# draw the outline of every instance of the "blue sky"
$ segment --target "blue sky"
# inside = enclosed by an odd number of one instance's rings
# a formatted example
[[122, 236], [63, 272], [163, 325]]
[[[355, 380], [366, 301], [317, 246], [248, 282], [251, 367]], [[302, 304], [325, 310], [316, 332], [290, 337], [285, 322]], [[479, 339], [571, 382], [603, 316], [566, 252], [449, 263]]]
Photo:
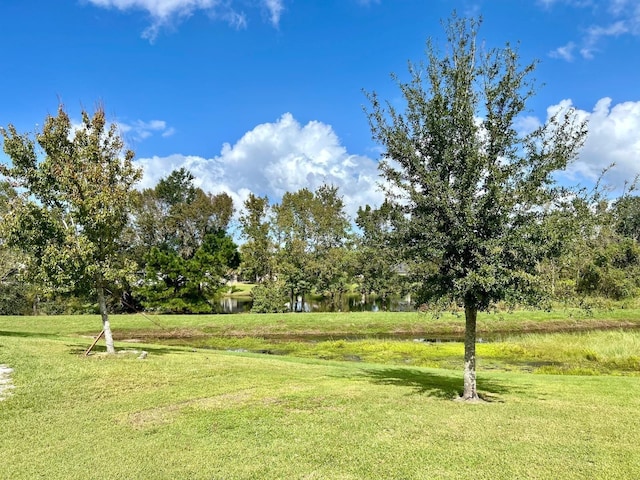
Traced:
[[146, 173], [141, 186], [151, 186], [179, 166], [190, 168], [203, 188], [213, 192], [227, 191], [239, 205], [250, 191], [278, 201], [283, 192], [330, 182], [339, 186], [351, 213], [365, 203], [378, 203], [382, 197], [376, 189], [379, 150], [372, 140], [363, 106], [367, 104], [363, 89], [394, 101], [400, 96], [390, 77], [391, 71], [406, 79], [407, 60], [421, 60], [427, 37], [444, 44], [441, 22], [455, 9], [462, 15], [484, 16], [480, 37], [489, 48], [518, 43], [522, 61], [541, 60], [534, 76], [541, 86], [522, 124], [545, 120], [548, 110], [572, 104], [590, 122], [588, 143], [566, 177], [582, 181], [593, 179], [605, 165], [618, 163], [607, 179], [617, 187], [640, 171], [640, 0], [119, 0], [1, 0], [0, 5], [0, 35], [3, 47], [0, 62], [0, 125], [14, 124], [20, 131], [34, 131], [61, 100], [75, 119], [83, 107], [91, 110], [101, 101], [111, 119], [116, 122]]

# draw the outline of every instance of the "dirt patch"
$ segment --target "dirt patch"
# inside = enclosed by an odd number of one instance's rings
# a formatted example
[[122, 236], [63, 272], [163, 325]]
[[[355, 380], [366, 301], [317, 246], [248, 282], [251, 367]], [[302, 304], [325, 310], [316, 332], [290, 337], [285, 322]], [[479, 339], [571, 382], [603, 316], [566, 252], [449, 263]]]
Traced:
[[13, 369], [10, 368], [6, 365], [0, 365], [0, 401], [5, 400], [11, 394], [11, 390], [15, 387], [14, 386], [11, 379], [11, 374], [13, 373]]
[[213, 409], [228, 408], [239, 405], [243, 405], [250, 401], [253, 395], [251, 391], [241, 391], [214, 396], [189, 400], [177, 403], [136, 412], [128, 415], [127, 422], [135, 429], [143, 429], [150, 428], [172, 423], [184, 409], [191, 407], [202, 409]]
[[140, 429], [156, 427], [165, 424], [171, 423], [178, 415], [182, 407], [178, 405], [170, 405], [168, 406], [155, 408], [133, 413], [128, 416], [128, 423], [135, 429]]

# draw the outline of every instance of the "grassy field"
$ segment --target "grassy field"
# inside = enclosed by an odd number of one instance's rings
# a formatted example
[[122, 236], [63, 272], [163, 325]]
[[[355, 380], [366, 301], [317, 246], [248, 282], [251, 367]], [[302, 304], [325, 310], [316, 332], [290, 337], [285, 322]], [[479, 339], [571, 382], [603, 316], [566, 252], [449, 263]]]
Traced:
[[[337, 334], [406, 332], [420, 334], [457, 332], [462, 320], [449, 315], [436, 319], [416, 314], [329, 314], [264, 316], [114, 317], [112, 326], [119, 337], [117, 349], [147, 350], [149, 357], [140, 361], [134, 351], [109, 357], [99, 352], [86, 358], [82, 354], [100, 328], [99, 317], [0, 317], [0, 363], [13, 367], [13, 394], [0, 404], [0, 479], [53, 478], [266, 479], [440, 479], [470, 477], [482, 479], [640, 479], [640, 430], [635, 419], [640, 408], [640, 377], [632, 362], [639, 354], [640, 337], [628, 327], [638, 326], [639, 311], [603, 311], [582, 319], [576, 312], [522, 312], [481, 318], [481, 328], [503, 334], [501, 341], [480, 346], [479, 389], [488, 401], [470, 406], [453, 400], [461, 389], [461, 368], [452, 363], [461, 352], [457, 343], [428, 344], [409, 341], [394, 342], [380, 338], [348, 342], [337, 338], [309, 344], [306, 348], [322, 346], [328, 358], [351, 359], [335, 353], [350, 348], [360, 361], [339, 362], [300, 351], [289, 357], [171, 345], [170, 338], [250, 342], [273, 342], [268, 335]], [[535, 358], [540, 364], [573, 366], [571, 375], [530, 374], [520, 369], [509, 370], [507, 361], [490, 359], [501, 349], [511, 349], [511, 358]], [[403, 348], [437, 350], [446, 361], [437, 369], [407, 365], [402, 358], [387, 358], [383, 353]], [[596, 365], [611, 363], [614, 375], [595, 375], [600, 367], [579, 376], [584, 361]], [[585, 326], [614, 328], [606, 331], [565, 333]], [[369, 356], [364, 345], [378, 353]], [[141, 343], [123, 343], [136, 337]]]
[[237, 283], [228, 287], [230, 288], [225, 293], [226, 296], [235, 297], [243, 297], [250, 298], [251, 294], [251, 290], [255, 287], [255, 284], [247, 283]]

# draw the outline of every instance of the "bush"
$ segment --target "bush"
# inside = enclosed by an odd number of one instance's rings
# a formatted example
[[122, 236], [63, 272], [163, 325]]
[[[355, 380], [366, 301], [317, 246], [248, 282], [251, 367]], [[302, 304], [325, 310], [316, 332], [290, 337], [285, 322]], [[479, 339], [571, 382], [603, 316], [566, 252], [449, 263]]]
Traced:
[[252, 313], [283, 313], [289, 310], [287, 305], [288, 299], [286, 288], [282, 282], [276, 281], [268, 281], [254, 287], [251, 292], [251, 296], [253, 300], [253, 304], [251, 310]]

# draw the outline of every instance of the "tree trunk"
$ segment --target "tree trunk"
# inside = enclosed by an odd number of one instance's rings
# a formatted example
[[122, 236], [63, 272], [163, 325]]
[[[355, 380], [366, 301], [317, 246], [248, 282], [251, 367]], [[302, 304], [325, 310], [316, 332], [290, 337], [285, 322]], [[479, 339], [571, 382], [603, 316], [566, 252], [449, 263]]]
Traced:
[[478, 398], [476, 383], [476, 334], [477, 308], [473, 306], [465, 305], [465, 341], [464, 364], [464, 390], [462, 400], [477, 400]]
[[40, 299], [38, 295], [36, 295], [34, 299], [32, 307], [33, 307], [33, 315], [36, 316], [38, 315], [39, 305], [39, 301]]
[[114, 344], [107, 309], [104, 291], [104, 288], [100, 280], [97, 285], [98, 300], [100, 313], [101, 315], [107, 353], [114, 354], [115, 352]]

